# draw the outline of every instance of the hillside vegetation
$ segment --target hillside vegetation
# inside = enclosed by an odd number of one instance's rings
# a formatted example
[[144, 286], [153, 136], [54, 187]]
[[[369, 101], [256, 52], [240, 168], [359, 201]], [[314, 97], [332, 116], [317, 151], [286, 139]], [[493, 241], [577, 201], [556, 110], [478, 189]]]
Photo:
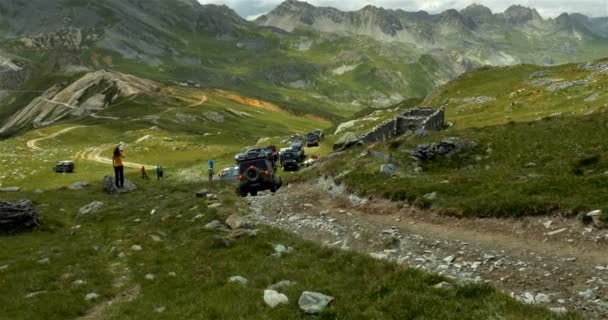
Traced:
[[[608, 150], [603, 140], [608, 133], [607, 120], [608, 97], [605, 93], [608, 77], [606, 62], [601, 61], [583, 66], [570, 65], [547, 69], [529, 66], [502, 68], [487, 68], [465, 75], [443, 87], [424, 101], [424, 105], [446, 105], [446, 120], [454, 125], [443, 132], [433, 132], [424, 137], [407, 136], [396, 140], [369, 146], [370, 149], [392, 157], [391, 162], [399, 168], [393, 176], [379, 173], [379, 166], [388, 162], [385, 158], [362, 155], [363, 147], [351, 150], [342, 156], [334, 157], [312, 172], [296, 175], [295, 180], [318, 174], [332, 174], [360, 195], [379, 196], [425, 208], [432, 207], [449, 214], [472, 216], [520, 216], [557, 213], [572, 215], [589, 210], [608, 207], [603, 191], [607, 184]], [[447, 156], [436, 155], [426, 159], [413, 158], [410, 153], [421, 145], [429, 146], [440, 141], [451, 141], [457, 150]]]

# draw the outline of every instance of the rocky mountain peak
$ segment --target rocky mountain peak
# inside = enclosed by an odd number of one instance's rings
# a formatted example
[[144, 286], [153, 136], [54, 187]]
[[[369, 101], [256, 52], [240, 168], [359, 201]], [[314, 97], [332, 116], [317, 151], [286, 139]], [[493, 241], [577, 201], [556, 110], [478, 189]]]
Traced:
[[504, 18], [510, 23], [515, 24], [524, 24], [533, 21], [543, 21], [543, 19], [540, 15], [537, 10], [519, 5], [511, 5], [503, 14]]
[[490, 8], [474, 3], [461, 10], [461, 14], [474, 18], [486, 18], [493, 17], [493, 13]]

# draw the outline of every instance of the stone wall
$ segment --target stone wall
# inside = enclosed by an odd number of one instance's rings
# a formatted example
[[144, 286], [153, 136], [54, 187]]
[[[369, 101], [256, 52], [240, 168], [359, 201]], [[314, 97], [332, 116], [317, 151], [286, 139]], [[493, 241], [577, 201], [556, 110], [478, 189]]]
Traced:
[[407, 111], [392, 119], [390, 119], [377, 126], [372, 130], [364, 135], [361, 139], [363, 142], [370, 143], [381, 141], [383, 141], [406, 134], [408, 131], [427, 130], [440, 130], [443, 128], [445, 119], [444, 106], [438, 109], [424, 108], [415, 108]]

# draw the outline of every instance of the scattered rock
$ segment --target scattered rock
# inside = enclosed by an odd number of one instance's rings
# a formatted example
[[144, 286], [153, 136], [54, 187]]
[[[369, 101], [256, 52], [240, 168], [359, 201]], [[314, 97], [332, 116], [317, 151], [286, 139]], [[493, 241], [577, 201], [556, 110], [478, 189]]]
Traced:
[[437, 192], [431, 192], [433, 193], [429, 193], [425, 195], [424, 194], [424, 199], [431, 201], [433, 201], [437, 200], [438, 196]]
[[216, 209], [222, 206], [222, 204], [220, 203], [215, 203], [208, 205], [208, 208], [211, 209]]
[[226, 223], [230, 228], [234, 230], [239, 229], [249, 229], [253, 227], [253, 223], [252, 222], [237, 214], [232, 214], [226, 219]]
[[33, 229], [41, 225], [42, 221], [38, 213], [33, 206], [32, 200], [21, 200], [14, 203], [0, 201], [0, 233], [9, 234], [13, 234], [19, 232]]
[[591, 218], [595, 227], [599, 229], [602, 229], [607, 227], [607, 223], [602, 218], [602, 210], [595, 210], [588, 213], [587, 212], [587, 217]]
[[245, 278], [241, 276], [233, 276], [228, 279], [229, 284], [230, 283], [237, 283], [243, 286], [246, 286], [248, 282], [249, 281]]
[[595, 93], [585, 99], [584, 101], [587, 102], [593, 102], [597, 101], [600, 97], [601, 96], [597, 93]]
[[104, 179], [104, 191], [109, 194], [126, 193], [133, 191], [137, 189], [137, 185], [129, 180], [125, 179], [123, 188], [118, 188], [116, 187], [114, 177], [109, 176], [105, 176]]
[[208, 230], [215, 230], [223, 228], [224, 225], [218, 220], [215, 220], [211, 222], [207, 224], [206, 224], [204, 228]]
[[275, 252], [273, 255], [273, 256], [280, 257], [284, 254], [293, 251], [293, 249], [289, 247], [285, 246], [281, 244], [278, 244], [274, 246], [274, 250]]
[[567, 231], [567, 228], [564, 228], [560, 229], [550, 232], [549, 232], [545, 235], [551, 236], [556, 235], [563, 232]]
[[88, 301], [94, 300], [98, 298], [99, 298], [99, 294], [92, 292], [94, 293], [89, 293], [85, 296], [85, 300]]
[[566, 314], [568, 312], [566, 308], [564, 307], [552, 307], [554, 308], [549, 308], [550, 311], [559, 315]]
[[145, 276], [145, 280], [146, 279], [151, 281], [155, 279], [155, 275], [153, 274], [146, 274]]
[[537, 164], [534, 162], [530, 162], [528, 163], [523, 167], [528, 168], [533, 168], [537, 167]]
[[103, 202], [95, 201], [92, 202], [84, 206], [79, 209], [79, 214], [84, 215], [97, 212], [104, 204]]
[[450, 289], [454, 288], [454, 284], [453, 286], [451, 283], [444, 281], [433, 286], [433, 288], [440, 289]]
[[157, 313], [163, 313], [166, 309], [166, 307], [162, 306], [163, 307], [158, 307], [153, 310]]
[[203, 189], [197, 192], [196, 193], [196, 197], [200, 198], [204, 198], [208, 196], [209, 190], [207, 189]]
[[265, 290], [264, 293], [264, 301], [269, 307], [274, 308], [281, 304], [286, 304], [288, 303], [288, 299], [286, 295], [276, 292], [278, 291], [272, 290]]
[[89, 186], [89, 183], [80, 181], [82, 182], [76, 182], [69, 186], [68, 187], [69, 190], [81, 190]]
[[83, 280], [76, 280], [72, 282], [72, 285], [77, 286], [83, 285], [87, 283]]
[[334, 297], [324, 295], [320, 293], [314, 292], [310, 292], [306, 291], [302, 293], [302, 294], [298, 302], [299, 307], [307, 314], [317, 314], [323, 311], [334, 299]]
[[474, 149], [477, 145], [477, 143], [470, 141], [463, 141], [455, 139], [446, 139], [438, 143], [426, 144], [422, 144], [417, 146], [414, 150], [410, 151], [411, 156], [423, 161], [432, 160], [436, 158], [437, 156], [450, 157], [457, 153], [468, 152]]
[[534, 300], [536, 303], [545, 304], [551, 303], [551, 300], [549, 296], [545, 294], [541, 293], [538, 293], [534, 298]]
[[131, 248], [131, 250], [136, 251], [142, 251], [143, 247], [142, 249], [142, 246], [138, 245], [133, 245]]
[[589, 299], [589, 300], [594, 298], [595, 296], [595, 294], [593, 290], [592, 289], [588, 289], [584, 291], [578, 293], [578, 296], [583, 297], [581, 298]]
[[30, 293], [26, 295], [25, 294], [25, 298], [32, 298], [42, 294], [44, 294], [48, 292], [45, 290], [43, 291], [39, 291]]
[[543, 223], [542, 223], [545, 228], [550, 229], [551, 225], [552, 225], [553, 221], [547, 221]]
[[278, 290], [287, 287], [295, 286], [296, 282], [288, 280], [283, 280], [270, 286], [268, 289], [273, 290]]
[[4, 188], [0, 188], [0, 193], [19, 192], [22, 189], [19, 187], [6, 187]]
[[162, 239], [157, 235], [153, 235], [155, 234], [151, 235], [150, 236], [154, 242], [162, 242]]
[[386, 174], [389, 175], [394, 175], [397, 171], [397, 167], [393, 164], [384, 164], [380, 166], [380, 173]]

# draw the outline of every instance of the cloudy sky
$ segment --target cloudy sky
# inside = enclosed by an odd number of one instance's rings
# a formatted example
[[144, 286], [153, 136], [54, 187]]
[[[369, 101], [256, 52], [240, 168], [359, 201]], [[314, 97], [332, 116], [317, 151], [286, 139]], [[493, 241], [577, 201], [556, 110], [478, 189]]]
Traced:
[[[491, 8], [494, 12], [503, 12], [510, 4], [515, 3], [536, 8], [545, 17], [554, 17], [564, 12], [578, 12], [586, 14], [590, 16], [608, 16], [608, 0], [511, 0], [514, 2], [502, 0], [478, 0], [474, 1], [470, 0], [308, 0], [307, 2], [317, 6], [329, 6], [344, 10], [356, 10], [368, 4], [386, 8], [401, 9], [408, 11], [414, 11], [423, 10], [435, 13], [452, 8], [459, 9], [463, 8], [472, 3], [479, 3]], [[237, 11], [242, 16], [249, 19], [254, 18], [271, 10], [283, 1], [281, 0], [198, 0], [203, 3], [225, 4]]]

